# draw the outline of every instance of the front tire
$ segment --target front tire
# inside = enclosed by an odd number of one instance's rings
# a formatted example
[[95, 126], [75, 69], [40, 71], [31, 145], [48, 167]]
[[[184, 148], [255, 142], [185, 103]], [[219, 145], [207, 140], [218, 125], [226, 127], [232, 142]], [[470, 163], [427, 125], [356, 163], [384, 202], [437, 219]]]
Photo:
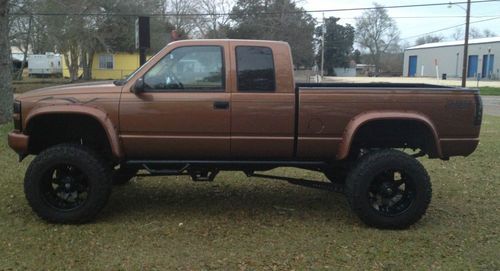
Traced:
[[49, 148], [40, 153], [29, 166], [25, 176], [24, 188], [26, 197], [30, 206], [37, 215], [48, 222], [68, 224], [78, 224], [90, 221], [104, 208], [110, 195], [112, 186], [111, 173], [105, 161], [92, 150], [84, 146], [75, 144], [61, 144]]
[[427, 172], [418, 160], [403, 152], [389, 149], [374, 152], [361, 157], [346, 179], [346, 196], [352, 209], [364, 223], [370, 226], [383, 229], [404, 229], [417, 222], [425, 213], [431, 201], [432, 192], [430, 178]]

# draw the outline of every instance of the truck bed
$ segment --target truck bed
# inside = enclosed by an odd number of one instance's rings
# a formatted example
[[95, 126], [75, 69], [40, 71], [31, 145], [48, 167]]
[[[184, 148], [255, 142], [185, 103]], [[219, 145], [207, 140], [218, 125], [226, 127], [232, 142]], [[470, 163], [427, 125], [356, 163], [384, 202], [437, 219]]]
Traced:
[[[388, 135], [410, 130], [409, 135], [418, 133], [417, 129], [421, 123], [432, 132], [437, 147], [431, 157], [446, 158], [457, 155], [467, 155], [473, 152], [477, 145], [480, 126], [480, 114], [482, 110], [480, 104], [479, 91], [475, 89], [424, 84], [352, 83], [297, 83], [296, 88], [298, 100], [297, 124], [298, 140], [297, 153], [298, 157], [327, 157], [333, 149], [337, 155], [336, 159], [344, 158], [351, 143], [345, 141], [346, 135], [355, 134], [366, 124], [375, 122], [378, 127], [378, 133], [367, 134], [364, 140], [381, 144], [389, 141]], [[385, 126], [384, 121], [401, 121], [399, 128]], [[374, 131], [372, 126], [369, 130]]]

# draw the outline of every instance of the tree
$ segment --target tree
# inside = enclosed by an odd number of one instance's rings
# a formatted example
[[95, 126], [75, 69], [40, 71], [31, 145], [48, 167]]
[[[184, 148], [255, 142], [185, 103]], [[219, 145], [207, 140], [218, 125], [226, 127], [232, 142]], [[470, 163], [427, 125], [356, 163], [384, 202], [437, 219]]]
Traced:
[[440, 42], [444, 40], [444, 37], [439, 35], [427, 35], [422, 37], [421, 37], [416, 40], [415, 45], [421, 45], [425, 44], [432, 43]]
[[368, 50], [370, 62], [375, 65], [377, 73], [380, 71], [381, 61], [382, 54], [383, 54], [397, 50], [400, 32], [399, 31], [395, 21], [388, 14], [386, 9], [382, 6], [376, 3], [375, 4], [375, 9], [365, 11], [360, 17], [356, 18], [356, 40], [363, 49]]
[[12, 116], [13, 95], [11, 81], [11, 70], [12, 64], [10, 55], [9, 32], [9, 0], [0, 0], [0, 125], [10, 121]]
[[187, 35], [194, 34], [198, 25], [198, 17], [190, 15], [188, 14], [198, 13], [198, 6], [196, 1], [192, 0], [165, 0], [166, 12], [174, 15], [170, 17], [170, 22], [174, 27], [174, 29]]
[[298, 7], [296, 1], [292, 0], [238, 0], [233, 9], [230, 18], [234, 23], [234, 27], [232, 27], [228, 34], [228, 38], [276, 40], [285, 41], [290, 43], [294, 60], [296, 66], [312, 66], [314, 61], [314, 37], [315, 21], [313, 17], [305, 12], [303, 8]]
[[[469, 37], [473, 39], [478, 38], [494, 37], [497, 35], [492, 30], [488, 29], [481, 30], [475, 27], [471, 28], [469, 33]], [[464, 35], [465, 37], [464, 30], [461, 28], [456, 28], [454, 32], [451, 37], [455, 40], [464, 40]]]
[[227, 38], [228, 30], [231, 28], [229, 23], [230, 19], [228, 15], [226, 15], [230, 12], [232, 5], [232, 0], [200, 0], [198, 6], [201, 13], [209, 15], [200, 18], [198, 21], [199, 25], [199, 31], [204, 38], [214, 39], [219, 38]]
[[[353, 49], [354, 37], [355, 30], [352, 26], [348, 24], [344, 26], [336, 23], [341, 19], [333, 17], [326, 18], [324, 22], [326, 30], [325, 34], [324, 69], [326, 75], [334, 75], [334, 68], [339, 67], [348, 67]], [[316, 37], [323, 37], [323, 26], [316, 27]], [[317, 59], [318, 63], [321, 61], [321, 52], [322, 48], [320, 43]]]

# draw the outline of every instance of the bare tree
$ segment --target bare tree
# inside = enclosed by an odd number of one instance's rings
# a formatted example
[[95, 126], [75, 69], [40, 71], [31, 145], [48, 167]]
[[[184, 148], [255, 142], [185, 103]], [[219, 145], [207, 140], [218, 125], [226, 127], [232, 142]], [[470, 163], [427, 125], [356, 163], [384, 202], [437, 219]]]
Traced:
[[[481, 31], [481, 30], [475, 27], [474, 27], [470, 29], [469, 37], [473, 39], [479, 38], [494, 37], [496, 36], [496, 33], [489, 29], [485, 29]], [[452, 34], [452, 38], [455, 40], [463, 40], [464, 38], [464, 32], [462, 28], [456, 28], [454, 33]]]
[[200, 0], [198, 4], [198, 8], [200, 12], [208, 15], [202, 17], [198, 20], [198, 24], [199, 31], [203, 37], [208, 38], [227, 38], [227, 31], [226, 31], [229, 27], [229, 23], [230, 19], [228, 14], [232, 10], [233, 1], [229, 0]]
[[370, 62], [375, 65], [377, 72], [380, 72], [381, 60], [381, 56], [398, 48], [399, 38], [400, 33], [395, 21], [388, 14], [386, 9], [382, 6], [374, 2], [376, 9], [365, 11], [360, 17], [356, 18], [356, 40], [362, 48], [368, 50]]
[[25, 16], [10, 17], [9, 22], [9, 33], [10, 45], [15, 47], [20, 50], [23, 54], [23, 60], [21, 65], [21, 69], [19, 69], [18, 73], [14, 75], [14, 79], [18, 80], [22, 79], [23, 68], [26, 67], [27, 61], [27, 57], [29, 52], [32, 48], [31, 38], [33, 34], [34, 18], [32, 15], [32, 11], [34, 4], [34, 0], [18, 0], [10, 2], [10, 8], [11, 12], [23, 13]]
[[497, 35], [496, 33], [489, 29], [484, 29], [483, 32], [483, 37], [496, 37]]
[[424, 44], [440, 42], [444, 40], [444, 37], [440, 35], [428, 35], [421, 37], [416, 40], [415, 45], [420, 45]]
[[13, 95], [11, 81], [11, 68], [12, 64], [10, 55], [9, 34], [9, 0], [0, 0], [0, 124], [2, 124], [10, 121], [12, 116], [12, 111]]
[[166, 0], [165, 3], [166, 8], [166, 12], [174, 15], [170, 18], [170, 22], [175, 28], [175, 29], [187, 35], [193, 34], [198, 26], [197, 17], [189, 14], [198, 13], [198, 9], [197, 2], [193, 0]]
[[469, 34], [469, 38], [476, 39], [478, 38], [482, 38], [483, 37], [482, 33], [478, 28], [472, 27], [470, 30]]
[[464, 38], [464, 30], [461, 28], [456, 28], [451, 37], [455, 40], [457, 41], [465, 39]]

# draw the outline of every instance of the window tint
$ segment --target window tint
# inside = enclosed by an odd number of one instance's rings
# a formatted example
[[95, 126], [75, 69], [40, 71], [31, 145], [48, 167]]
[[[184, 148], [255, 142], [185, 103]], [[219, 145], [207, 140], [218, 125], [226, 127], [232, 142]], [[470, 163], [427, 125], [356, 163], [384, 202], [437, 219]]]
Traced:
[[186, 91], [193, 90], [205, 90], [224, 89], [224, 78], [222, 52], [222, 48], [218, 46], [191, 46], [189, 47], [182, 47], [175, 49], [158, 62], [154, 67], [145, 74], [144, 79], [145, 85], [147, 90], [179, 90], [186, 89]]
[[99, 69], [113, 69], [114, 67], [113, 59], [113, 55], [108, 54], [106, 55], [99, 55]]
[[240, 91], [275, 91], [275, 74], [273, 57], [271, 48], [264, 47], [238, 46], [236, 49], [238, 89]]

